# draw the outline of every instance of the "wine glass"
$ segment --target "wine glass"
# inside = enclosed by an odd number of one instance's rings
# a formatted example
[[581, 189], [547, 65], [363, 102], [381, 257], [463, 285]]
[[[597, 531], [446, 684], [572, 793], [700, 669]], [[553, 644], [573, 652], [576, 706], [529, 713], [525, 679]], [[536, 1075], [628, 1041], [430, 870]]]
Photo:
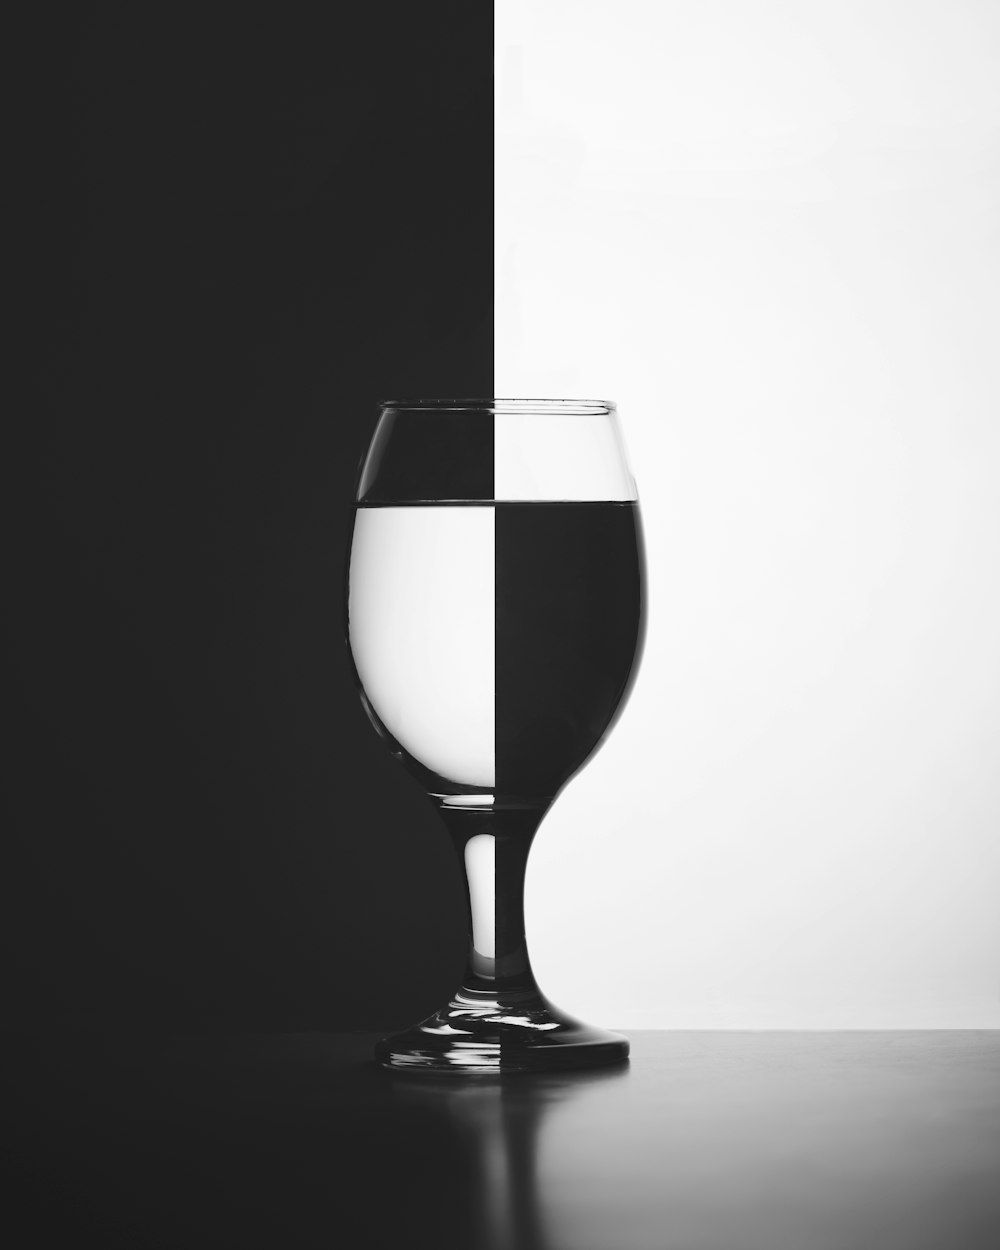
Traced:
[[462, 986], [434, 1016], [377, 1044], [376, 1056], [386, 1067], [474, 1073], [588, 1066], [625, 1060], [630, 1045], [625, 1037], [580, 1023], [557, 1009], [541, 994], [531, 971], [525, 938], [523, 891], [527, 854], [538, 826], [562, 787], [594, 752], [620, 713], [638, 670], [645, 622], [644, 554], [636, 488], [626, 460], [614, 403], [600, 401], [479, 399], [427, 399], [385, 402], [360, 473], [351, 543], [347, 593], [348, 639], [363, 705], [391, 752], [423, 785], [441, 813], [463, 870], [468, 896], [469, 954]]

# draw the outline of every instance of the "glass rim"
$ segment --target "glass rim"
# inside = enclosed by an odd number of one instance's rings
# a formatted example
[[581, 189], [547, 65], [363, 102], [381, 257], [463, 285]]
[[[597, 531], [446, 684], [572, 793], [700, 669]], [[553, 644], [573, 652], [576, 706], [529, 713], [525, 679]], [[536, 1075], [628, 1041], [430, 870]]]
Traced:
[[617, 412], [615, 401], [594, 399], [541, 398], [513, 398], [494, 397], [490, 398], [433, 398], [393, 399], [381, 401], [378, 405], [381, 411], [438, 411], [581, 416], [611, 415]]

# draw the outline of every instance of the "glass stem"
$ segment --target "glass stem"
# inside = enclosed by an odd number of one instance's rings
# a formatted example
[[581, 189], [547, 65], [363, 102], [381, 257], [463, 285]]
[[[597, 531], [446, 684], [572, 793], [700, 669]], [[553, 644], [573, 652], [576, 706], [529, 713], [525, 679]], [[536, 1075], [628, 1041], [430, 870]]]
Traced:
[[441, 809], [463, 871], [468, 904], [469, 954], [463, 985], [456, 998], [461, 1003], [524, 1005], [541, 998], [531, 970], [525, 935], [524, 910], [524, 885], [527, 860], [533, 838], [548, 805], [531, 808], [484, 810], [445, 807]]

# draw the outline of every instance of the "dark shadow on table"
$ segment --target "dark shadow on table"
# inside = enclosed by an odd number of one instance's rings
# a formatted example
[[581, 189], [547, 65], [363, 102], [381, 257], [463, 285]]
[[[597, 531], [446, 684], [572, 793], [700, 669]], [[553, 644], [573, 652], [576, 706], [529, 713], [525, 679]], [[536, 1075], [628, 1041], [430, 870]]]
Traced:
[[[387, 1073], [370, 1061], [371, 1035], [154, 1036], [115, 1034], [7, 1039], [4, 1062], [8, 1086], [5, 1173], [10, 1189], [8, 1207], [20, 1229], [17, 1247], [70, 1244], [84, 1237], [103, 1247], [343, 1247], [446, 1246], [470, 1250], [557, 1250], [542, 1191], [558, 1180], [558, 1163], [540, 1152], [544, 1121], [560, 1108], [594, 1103], [599, 1090], [628, 1079], [628, 1065], [574, 1074], [447, 1079]], [[594, 1119], [587, 1131], [599, 1135], [600, 1123]]]

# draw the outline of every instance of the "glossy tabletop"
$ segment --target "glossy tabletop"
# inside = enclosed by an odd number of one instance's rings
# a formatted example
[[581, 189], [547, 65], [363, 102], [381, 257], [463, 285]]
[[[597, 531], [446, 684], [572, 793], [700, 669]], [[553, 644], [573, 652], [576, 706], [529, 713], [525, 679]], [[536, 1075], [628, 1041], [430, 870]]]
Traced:
[[113, 1034], [8, 1038], [5, 1046], [7, 1211], [21, 1229], [16, 1246], [77, 1244], [83, 1236], [104, 1247], [445, 1247], [500, 1250], [726, 1250], [993, 1250], [1000, 1245], [1000, 1032], [633, 1032], [630, 1064], [587, 1073], [460, 1079], [388, 1073], [369, 1060], [374, 1034], [323, 1034], [164, 1036], [120, 1031]]

